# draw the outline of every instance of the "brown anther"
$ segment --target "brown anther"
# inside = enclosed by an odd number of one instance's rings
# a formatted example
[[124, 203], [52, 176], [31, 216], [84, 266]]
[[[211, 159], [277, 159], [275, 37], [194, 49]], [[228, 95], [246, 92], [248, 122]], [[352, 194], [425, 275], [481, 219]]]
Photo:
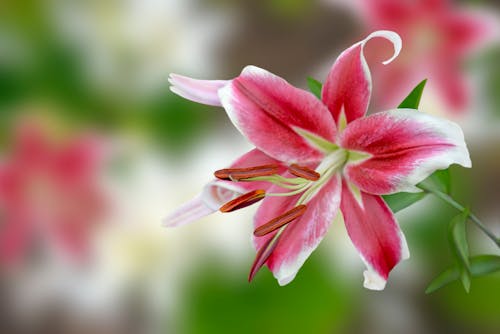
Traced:
[[278, 242], [279, 237], [274, 236], [268, 239], [264, 245], [259, 249], [256, 255], [255, 259], [253, 263], [248, 277], [248, 281], [251, 282], [258, 271], [262, 267], [274, 250]]
[[254, 236], [260, 237], [268, 234], [287, 224], [296, 219], [305, 213], [306, 209], [306, 205], [300, 205], [273, 219], [257, 228], [254, 232]]
[[288, 171], [292, 174], [298, 177], [313, 181], [317, 181], [320, 177], [320, 174], [313, 170], [305, 166], [301, 166], [296, 164], [291, 164], [293, 165], [289, 166]]
[[257, 189], [259, 190], [254, 190], [244, 194], [226, 203], [218, 209], [222, 212], [229, 212], [237, 210], [248, 206], [261, 200], [265, 197], [265, 190]]
[[274, 174], [278, 174], [279, 170], [279, 166], [275, 164], [271, 164], [267, 165], [264, 165], [245, 168], [234, 168], [224, 169], [218, 170], [214, 172], [214, 176], [220, 179], [225, 180], [237, 181], [260, 176], [269, 176]]

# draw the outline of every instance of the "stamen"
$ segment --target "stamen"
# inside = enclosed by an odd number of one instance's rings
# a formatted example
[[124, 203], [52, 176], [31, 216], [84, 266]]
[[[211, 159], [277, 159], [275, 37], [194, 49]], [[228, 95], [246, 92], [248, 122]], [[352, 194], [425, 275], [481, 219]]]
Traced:
[[296, 207], [273, 219], [263, 225], [254, 230], [254, 236], [261, 237], [270, 233], [287, 224], [301, 216], [305, 213], [306, 209], [306, 205], [300, 205]]
[[258, 271], [262, 267], [274, 250], [277, 244], [278, 239], [280, 234], [279, 235], [279, 231], [274, 237], [269, 238], [267, 242], [259, 249], [256, 255], [255, 259], [253, 263], [248, 277], [248, 281], [251, 282]]
[[271, 164], [265, 165], [245, 168], [233, 168], [217, 170], [214, 174], [214, 176], [220, 179], [225, 180], [237, 181], [254, 177], [263, 176], [268, 176], [278, 174], [279, 170], [279, 166], [276, 164]]
[[317, 181], [320, 177], [320, 174], [313, 170], [305, 166], [301, 166], [296, 164], [292, 164], [288, 169], [289, 172], [294, 175], [301, 178], [313, 181]]
[[265, 190], [257, 189], [259, 190], [254, 190], [244, 194], [228, 202], [218, 209], [222, 212], [229, 212], [237, 210], [246, 207], [259, 201], [263, 199], [266, 195]]

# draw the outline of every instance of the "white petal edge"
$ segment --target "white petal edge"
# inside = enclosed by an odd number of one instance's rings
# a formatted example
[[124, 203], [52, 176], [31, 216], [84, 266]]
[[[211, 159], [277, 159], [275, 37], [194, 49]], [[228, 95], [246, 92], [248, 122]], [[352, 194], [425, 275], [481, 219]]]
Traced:
[[311, 254], [317, 247], [319, 245], [315, 245], [314, 247], [303, 248], [301, 252], [297, 257], [295, 261], [287, 263], [283, 263], [280, 267], [278, 271], [273, 275], [277, 280], [279, 285], [282, 286], [286, 285], [292, 281], [295, 277], [300, 269]]

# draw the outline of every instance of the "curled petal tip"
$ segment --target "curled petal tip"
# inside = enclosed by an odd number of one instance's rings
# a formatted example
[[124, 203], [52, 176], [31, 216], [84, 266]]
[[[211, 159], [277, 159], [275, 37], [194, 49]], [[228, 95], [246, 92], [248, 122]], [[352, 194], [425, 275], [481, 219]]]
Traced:
[[374, 37], [379, 37], [384, 38], [388, 40], [393, 44], [394, 50], [392, 57], [382, 62], [385, 66], [386, 65], [392, 62], [399, 54], [402, 48], [402, 41], [400, 36], [396, 32], [388, 30], [381, 30], [371, 33], [364, 41], [363, 39], [363, 44], [364, 44]]

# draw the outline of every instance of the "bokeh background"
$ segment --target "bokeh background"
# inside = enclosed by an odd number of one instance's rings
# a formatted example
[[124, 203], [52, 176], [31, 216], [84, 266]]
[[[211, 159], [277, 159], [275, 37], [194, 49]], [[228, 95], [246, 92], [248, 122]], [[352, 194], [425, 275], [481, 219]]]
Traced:
[[[226, 215], [218, 213], [177, 229], [161, 228], [161, 219], [200, 191], [211, 175], [251, 147], [230, 124], [222, 109], [191, 103], [171, 94], [167, 80], [170, 71], [208, 80], [234, 78], [246, 64], [261, 66], [305, 89], [307, 75], [322, 81], [338, 53], [386, 22], [376, 23], [364, 9], [378, 1], [292, 0], [87, 0], [1, 1], [0, 5], [0, 333], [421, 333], [500, 333], [500, 275], [496, 274], [473, 279], [469, 295], [456, 282], [431, 295], [423, 294], [429, 281], [454, 262], [447, 243], [447, 224], [456, 212], [431, 197], [397, 214], [408, 241], [412, 257], [395, 268], [383, 293], [362, 289], [363, 265], [350, 244], [342, 224], [336, 223], [291, 284], [281, 288], [265, 268], [250, 285], [245, 280], [254, 255], [250, 240], [253, 208]], [[453, 195], [469, 206], [498, 236], [500, 232], [500, 48], [499, 40], [500, 6], [496, 1], [439, 1], [421, 0], [421, 4], [449, 3], [441, 16], [433, 17], [431, 9], [416, 20], [413, 32], [422, 39], [403, 38], [404, 45], [419, 55], [399, 60], [414, 71], [407, 76], [410, 86], [427, 77], [431, 80], [422, 102], [425, 111], [450, 117], [463, 126], [473, 161], [473, 169], [452, 168]], [[436, 23], [456, 14], [465, 17], [473, 13], [491, 25], [493, 33], [464, 51], [459, 47], [439, 48], [445, 42]], [[458, 105], [431, 82], [437, 68], [424, 66], [426, 57], [457, 61], [447, 81], [466, 81], [466, 95], [453, 96], [465, 100]], [[383, 70], [373, 63], [384, 57], [369, 45], [370, 64], [374, 64], [374, 110], [385, 92], [397, 95], [408, 72], [398, 72], [398, 81], [384, 81]], [[472, 225], [468, 234], [472, 254], [499, 254], [499, 250]], [[414, 21], [389, 13], [389, 21], [396, 25]], [[454, 37], [466, 28], [459, 19]]]

